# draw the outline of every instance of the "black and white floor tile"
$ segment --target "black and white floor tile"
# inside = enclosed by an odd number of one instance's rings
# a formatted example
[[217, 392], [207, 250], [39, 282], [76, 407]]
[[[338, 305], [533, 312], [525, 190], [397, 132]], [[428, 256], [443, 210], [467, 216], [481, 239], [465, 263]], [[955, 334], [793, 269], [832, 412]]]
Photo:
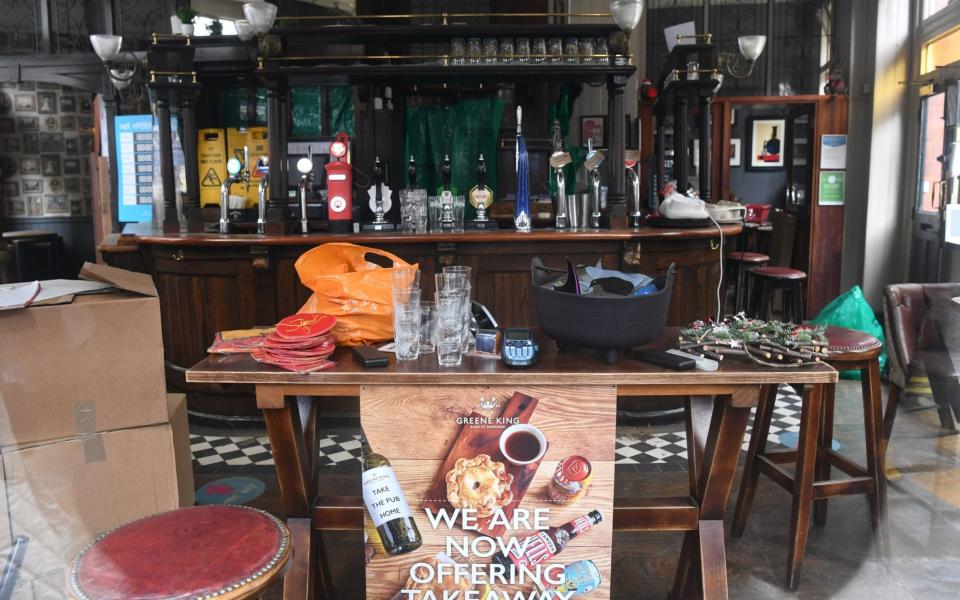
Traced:
[[[267, 436], [222, 436], [202, 434], [191, 434], [191, 447], [195, 468], [208, 467], [224, 464], [231, 466], [270, 466], [274, 464]], [[672, 464], [678, 467], [686, 464], [686, 444], [685, 433], [681, 427], [679, 431], [652, 431], [648, 434], [619, 435], [616, 440], [616, 464]], [[779, 390], [769, 435], [768, 442], [775, 445], [784, 445], [781, 436], [794, 439], [800, 423], [801, 399], [790, 386], [782, 386]], [[317, 444], [321, 466], [332, 467], [343, 465], [360, 458], [360, 433], [334, 433], [322, 437]], [[749, 443], [752, 427], [752, 420], [742, 446], [745, 452]]]

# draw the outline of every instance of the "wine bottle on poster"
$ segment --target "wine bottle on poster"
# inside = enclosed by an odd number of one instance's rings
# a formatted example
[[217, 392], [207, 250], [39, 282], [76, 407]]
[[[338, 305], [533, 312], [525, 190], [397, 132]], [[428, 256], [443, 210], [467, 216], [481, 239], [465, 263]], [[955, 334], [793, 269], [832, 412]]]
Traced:
[[388, 554], [395, 555], [404, 554], [417, 549], [422, 545], [422, 538], [401, 488], [395, 472], [390, 463], [383, 455], [374, 452], [365, 437], [362, 441], [362, 485], [364, 504]]

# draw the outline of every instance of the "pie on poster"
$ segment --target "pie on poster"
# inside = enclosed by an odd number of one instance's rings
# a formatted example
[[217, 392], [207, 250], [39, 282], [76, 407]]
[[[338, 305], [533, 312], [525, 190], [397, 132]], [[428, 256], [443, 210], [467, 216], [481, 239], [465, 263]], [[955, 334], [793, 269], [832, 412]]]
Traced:
[[364, 386], [361, 391], [361, 420], [365, 436], [364, 471], [366, 586], [368, 600], [468, 600], [578, 598], [605, 600], [610, 597], [616, 396], [612, 386], [384, 386]]

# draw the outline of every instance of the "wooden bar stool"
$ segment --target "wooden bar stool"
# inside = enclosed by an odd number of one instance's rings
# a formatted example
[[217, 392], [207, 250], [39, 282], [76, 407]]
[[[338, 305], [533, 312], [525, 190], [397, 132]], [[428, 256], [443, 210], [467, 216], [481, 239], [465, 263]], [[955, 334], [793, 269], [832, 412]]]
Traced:
[[730, 279], [734, 282], [735, 289], [734, 312], [736, 315], [744, 310], [744, 298], [747, 294], [746, 283], [746, 274], [750, 269], [761, 267], [769, 263], [770, 257], [765, 254], [756, 252], [736, 251], [728, 254], [728, 264], [731, 269], [735, 269], [735, 278]]
[[[760, 472], [767, 476], [793, 494], [786, 584], [792, 591], [797, 589], [809, 529], [812, 505], [814, 522], [819, 525], [825, 524], [828, 498], [845, 495], [868, 494], [871, 522], [880, 548], [884, 548], [885, 536], [883, 531], [886, 498], [882, 428], [881, 388], [878, 358], [882, 349], [879, 339], [864, 333], [839, 327], [828, 327], [826, 333], [829, 342], [827, 363], [839, 371], [858, 369], [861, 373], [867, 465], [866, 469], [832, 449], [835, 384], [826, 385], [822, 400], [809, 389], [804, 393], [797, 449], [766, 450], [766, 442], [773, 415], [777, 386], [768, 386], [761, 394], [743, 473], [732, 526], [732, 534], [739, 538], [743, 533]], [[830, 480], [832, 466], [849, 475], [848, 479]], [[792, 473], [780, 465], [793, 462], [797, 465]]]
[[761, 266], [749, 271], [752, 282], [753, 295], [750, 306], [750, 315], [765, 320], [770, 320], [774, 292], [781, 289], [783, 293], [783, 320], [795, 323], [801, 323], [805, 316], [805, 281], [807, 277], [805, 272], [787, 267], [771, 266]]
[[278, 519], [263, 511], [247, 507], [214, 505], [185, 508], [144, 518], [124, 525], [98, 538], [77, 556], [70, 570], [68, 589], [75, 600], [101, 600], [215, 598], [219, 600], [236, 600], [258, 598], [273, 581], [281, 575], [292, 553], [288, 528]]

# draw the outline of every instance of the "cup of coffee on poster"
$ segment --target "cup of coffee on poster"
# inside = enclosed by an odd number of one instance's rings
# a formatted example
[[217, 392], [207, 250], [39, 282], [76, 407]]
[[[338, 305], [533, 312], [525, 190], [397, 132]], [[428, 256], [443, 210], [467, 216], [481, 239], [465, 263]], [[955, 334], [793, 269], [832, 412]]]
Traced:
[[501, 434], [499, 440], [499, 448], [502, 455], [511, 463], [518, 466], [523, 466], [535, 463], [542, 459], [547, 449], [547, 441], [543, 433], [536, 427], [526, 424], [515, 424], [505, 429]]

